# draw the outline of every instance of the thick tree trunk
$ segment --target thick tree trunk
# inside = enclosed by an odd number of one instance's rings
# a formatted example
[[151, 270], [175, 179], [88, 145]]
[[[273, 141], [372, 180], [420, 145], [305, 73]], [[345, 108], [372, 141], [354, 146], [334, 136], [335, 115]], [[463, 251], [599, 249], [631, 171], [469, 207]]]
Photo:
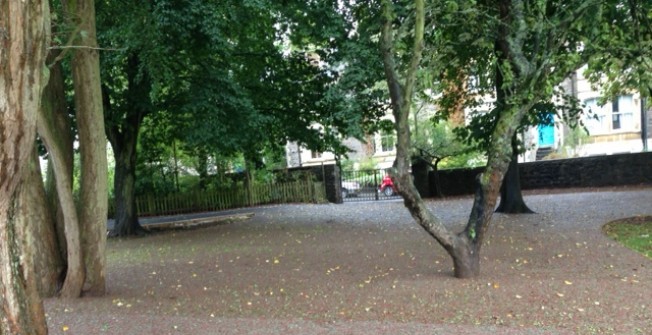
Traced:
[[[199, 150], [197, 157], [197, 163], [196, 167], [199, 175], [199, 186], [201, 190], [205, 190], [208, 185], [208, 154], [203, 150]], [[248, 166], [247, 169], [248, 170], [252, 166]], [[248, 159], [247, 162], [251, 162]], [[248, 165], [254, 165], [253, 163]]]
[[467, 235], [462, 233], [458, 234], [457, 245], [455, 249], [449, 252], [453, 260], [454, 272], [454, 276], [457, 278], [474, 278], [480, 276], [480, 245], [473, 243], [473, 240], [469, 239]]
[[[19, 206], [20, 202], [18, 194], [21, 190], [22, 183], [13, 187], [13, 194], [8, 195], [4, 192], [0, 193], [0, 232], [0, 291], [4, 292], [0, 300], [2, 304], [0, 311], [0, 334], [47, 334], [47, 328], [43, 306], [39, 296], [37, 280], [34, 265], [30, 262], [34, 259], [32, 240], [24, 227], [25, 221], [18, 216], [20, 212]], [[2, 189], [6, 190], [6, 183], [2, 182]], [[15, 177], [11, 179], [20, 179], [20, 177]]]
[[48, 173], [54, 176], [48, 179], [55, 184], [56, 198], [52, 192], [49, 198], [58, 200], [50, 203], [55, 206], [58, 216], [60, 215], [58, 232], [61, 224], [63, 224], [64, 238], [58, 233], [60, 240], [65, 247], [65, 251], [61, 251], [67, 266], [64, 283], [60, 293], [62, 297], [71, 298], [80, 297], [85, 278], [85, 270], [82, 255], [80, 232], [78, 216], [72, 192], [73, 163], [70, 128], [64, 128], [69, 125], [65, 120], [65, 110], [61, 110], [62, 106], [60, 87], [62, 83], [58, 82], [60, 74], [53, 70], [55, 76], [48, 84], [44, 93], [44, 100], [39, 111], [37, 122], [38, 133], [43, 141], [49, 153], [50, 169]]
[[36, 147], [35, 145], [30, 163], [24, 177], [24, 182], [19, 197], [17, 222], [32, 252], [33, 258], [30, 262], [36, 275], [38, 290], [41, 297], [53, 297], [57, 292], [61, 285], [60, 281], [61, 275], [65, 268], [64, 261], [59, 251], [58, 239], [56, 234], [53, 216], [46, 199], [42, 176]]
[[[50, 77], [47, 85], [44, 90], [42, 106], [37, 123], [37, 131], [43, 141], [47, 140], [46, 147], [49, 147], [48, 164], [46, 175], [45, 190], [50, 209], [53, 213], [60, 254], [64, 262], [67, 262], [67, 245], [65, 231], [65, 217], [60, 198], [58, 194], [57, 183], [55, 176], [55, 167], [62, 175], [58, 178], [65, 178], [66, 184], [72, 187], [74, 158], [73, 144], [74, 136], [72, 129], [72, 121], [68, 113], [64, 84], [63, 71], [60, 63], [52, 64], [59, 54], [59, 52], [52, 50], [48, 56], [47, 62], [50, 66]], [[69, 203], [69, 211], [75, 211], [74, 204]], [[67, 190], [72, 200], [72, 188]], [[76, 217], [74, 225], [79, 226]], [[57, 168], [55, 164], [64, 164]], [[57, 159], [52, 158], [57, 154]], [[56, 145], [56, 149], [51, 147]]]
[[522, 195], [518, 162], [518, 157], [517, 153], [513, 153], [511, 161], [501, 187], [501, 194], [499, 206], [497, 207], [496, 212], [502, 213], [523, 214], [527, 214], [534, 213], [525, 203]]
[[140, 62], [137, 56], [132, 54], [128, 57], [126, 69], [128, 88], [126, 94], [126, 105], [119, 110], [113, 108], [107, 89], [104, 90], [105, 94], [103, 102], [106, 116], [106, 133], [115, 155], [116, 163], [114, 181], [114, 191], [115, 197], [114, 202], [116, 210], [114, 227], [111, 232], [111, 236], [145, 235], [145, 231], [139, 223], [137, 213], [135, 186], [136, 178], [137, 147], [139, 131], [144, 118], [148, 111], [145, 106], [149, 106], [149, 100], [142, 101], [148, 98], [151, 87], [151, 83], [147, 74], [139, 75]]
[[66, 252], [65, 257], [67, 269], [64, 282], [60, 293], [62, 297], [70, 298], [79, 297], [81, 293], [84, 282], [85, 275], [80, 238], [79, 223], [72, 192], [72, 173], [68, 169], [72, 166], [67, 165], [55, 136], [45, 123], [44, 118], [40, 117], [38, 123], [39, 134], [43, 140], [50, 154], [51, 164], [52, 169], [55, 176], [57, 196], [59, 200], [58, 205], [61, 210], [64, 223]]
[[76, 36], [75, 43], [79, 48], [75, 49], [72, 61], [72, 69], [75, 94], [75, 102], [79, 136], [81, 164], [80, 201], [79, 211], [80, 227], [83, 255], [86, 271], [86, 284], [84, 288], [85, 293], [92, 295], [103, 295], [105, 291], [105, 273], [106, 259], [105, 255], [107, 215], [108, 210], [107, 175], [107, 155], [100, 78], [99, 53], [97, 49], [94, 0], [68, 0], [68, 10], [74, 18], [74, 24], [79, 28], [80, 34]]
[[27, 166], [31, 160], [35, 140], [37, 111], [40, 106], [42, 90], [47, 80], [47, 71], [45, 67], [46, 47], [49, 43], [49, 13], [48, 2], [35, 0], [30, 2], [6, 0], [0, 0], [0, 74], [0, 293], [0, 334], [47, 334], [47, 327], [42, 303], [39, 297], [33, 265], [28, 263], [32, 258], [33, 247], [19, 228], [18, 206], [20, 190]]
[[136, 145], [135, 134], [128, 137], [133, 139], [119, 145], [112, 145], [116, 160], [114, 185], [115, 203], [115, 224], [110, 236], [118, 236], [141, 235], [146, 232], [140, 225], [138, 221], [135, 192], [136, 154]]

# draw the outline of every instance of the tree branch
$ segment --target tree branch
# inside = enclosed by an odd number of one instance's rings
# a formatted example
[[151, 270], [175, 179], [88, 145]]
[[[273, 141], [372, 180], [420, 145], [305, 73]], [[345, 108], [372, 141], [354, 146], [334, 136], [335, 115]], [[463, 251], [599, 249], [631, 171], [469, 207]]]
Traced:
[[416, 81], [416, 75], [421, 61], [424, 44], [423, 40], [425, 21], [425, 17], [424, 0], [416, 0], [415, 3], [416, 18], [415, 25], [413, 52], [410, 64], [407, 73], [404, 92], [404, 104], [410, 106]]

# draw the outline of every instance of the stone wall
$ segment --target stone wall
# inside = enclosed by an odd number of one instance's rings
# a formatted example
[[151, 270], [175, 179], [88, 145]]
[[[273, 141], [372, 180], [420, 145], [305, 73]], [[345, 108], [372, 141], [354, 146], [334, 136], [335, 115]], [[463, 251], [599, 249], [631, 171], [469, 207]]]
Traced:
[[326, 189], [326, 196], [328, 201], [332, 203], [343, 203], [341, 192], [340, 173], [340, 168], [334, 164], [324, 165], [320, 165], [305, 167], [292, 168], [288, 169], [289, 172], [298, 171], [308, 171], [313, 174], [317, 181], [324, 182]]
[[[610, 155], [557, 160], [551, 160], [523, 163], [519, 164], [522, 189], [555, 188], [612, 186], [623, 185], [652, 184], [652, 152], [641, 153]], [[440, 171], [440, 186], [444, 195], [449, 196], [467, 194], [472, 194], [475, 189], [475, 178], [478, 173], [482, 172], [483, 168], [476, 168], [472, 169], [466, 169], [444, 170]], [[431, 193], [435, 186], [431, 183], [430, 187]], [[431, 176], [430, 181], [436, 180]]]

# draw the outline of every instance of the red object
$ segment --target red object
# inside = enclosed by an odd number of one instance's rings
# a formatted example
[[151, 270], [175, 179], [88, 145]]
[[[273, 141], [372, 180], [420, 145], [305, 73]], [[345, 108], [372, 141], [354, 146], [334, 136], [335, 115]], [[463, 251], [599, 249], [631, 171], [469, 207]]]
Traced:
[[387, 196], [391, 196], [394, 195], [395, 191], [395, 187], [392, 179], [389, 175], [385, 175], [382, 180], [381, 184], [379, 187], [379, 192]]

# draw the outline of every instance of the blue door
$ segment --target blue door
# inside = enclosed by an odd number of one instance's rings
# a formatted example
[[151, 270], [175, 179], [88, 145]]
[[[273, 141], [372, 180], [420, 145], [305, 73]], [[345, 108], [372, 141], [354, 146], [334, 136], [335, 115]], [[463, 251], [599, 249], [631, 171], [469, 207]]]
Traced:
[[539, 125], [538, 128], [538, 132], [539, 136], [538, 143], [539, 147], [550, 147], [554, 145], [555, 138], [554, 131], [554, 125]]

